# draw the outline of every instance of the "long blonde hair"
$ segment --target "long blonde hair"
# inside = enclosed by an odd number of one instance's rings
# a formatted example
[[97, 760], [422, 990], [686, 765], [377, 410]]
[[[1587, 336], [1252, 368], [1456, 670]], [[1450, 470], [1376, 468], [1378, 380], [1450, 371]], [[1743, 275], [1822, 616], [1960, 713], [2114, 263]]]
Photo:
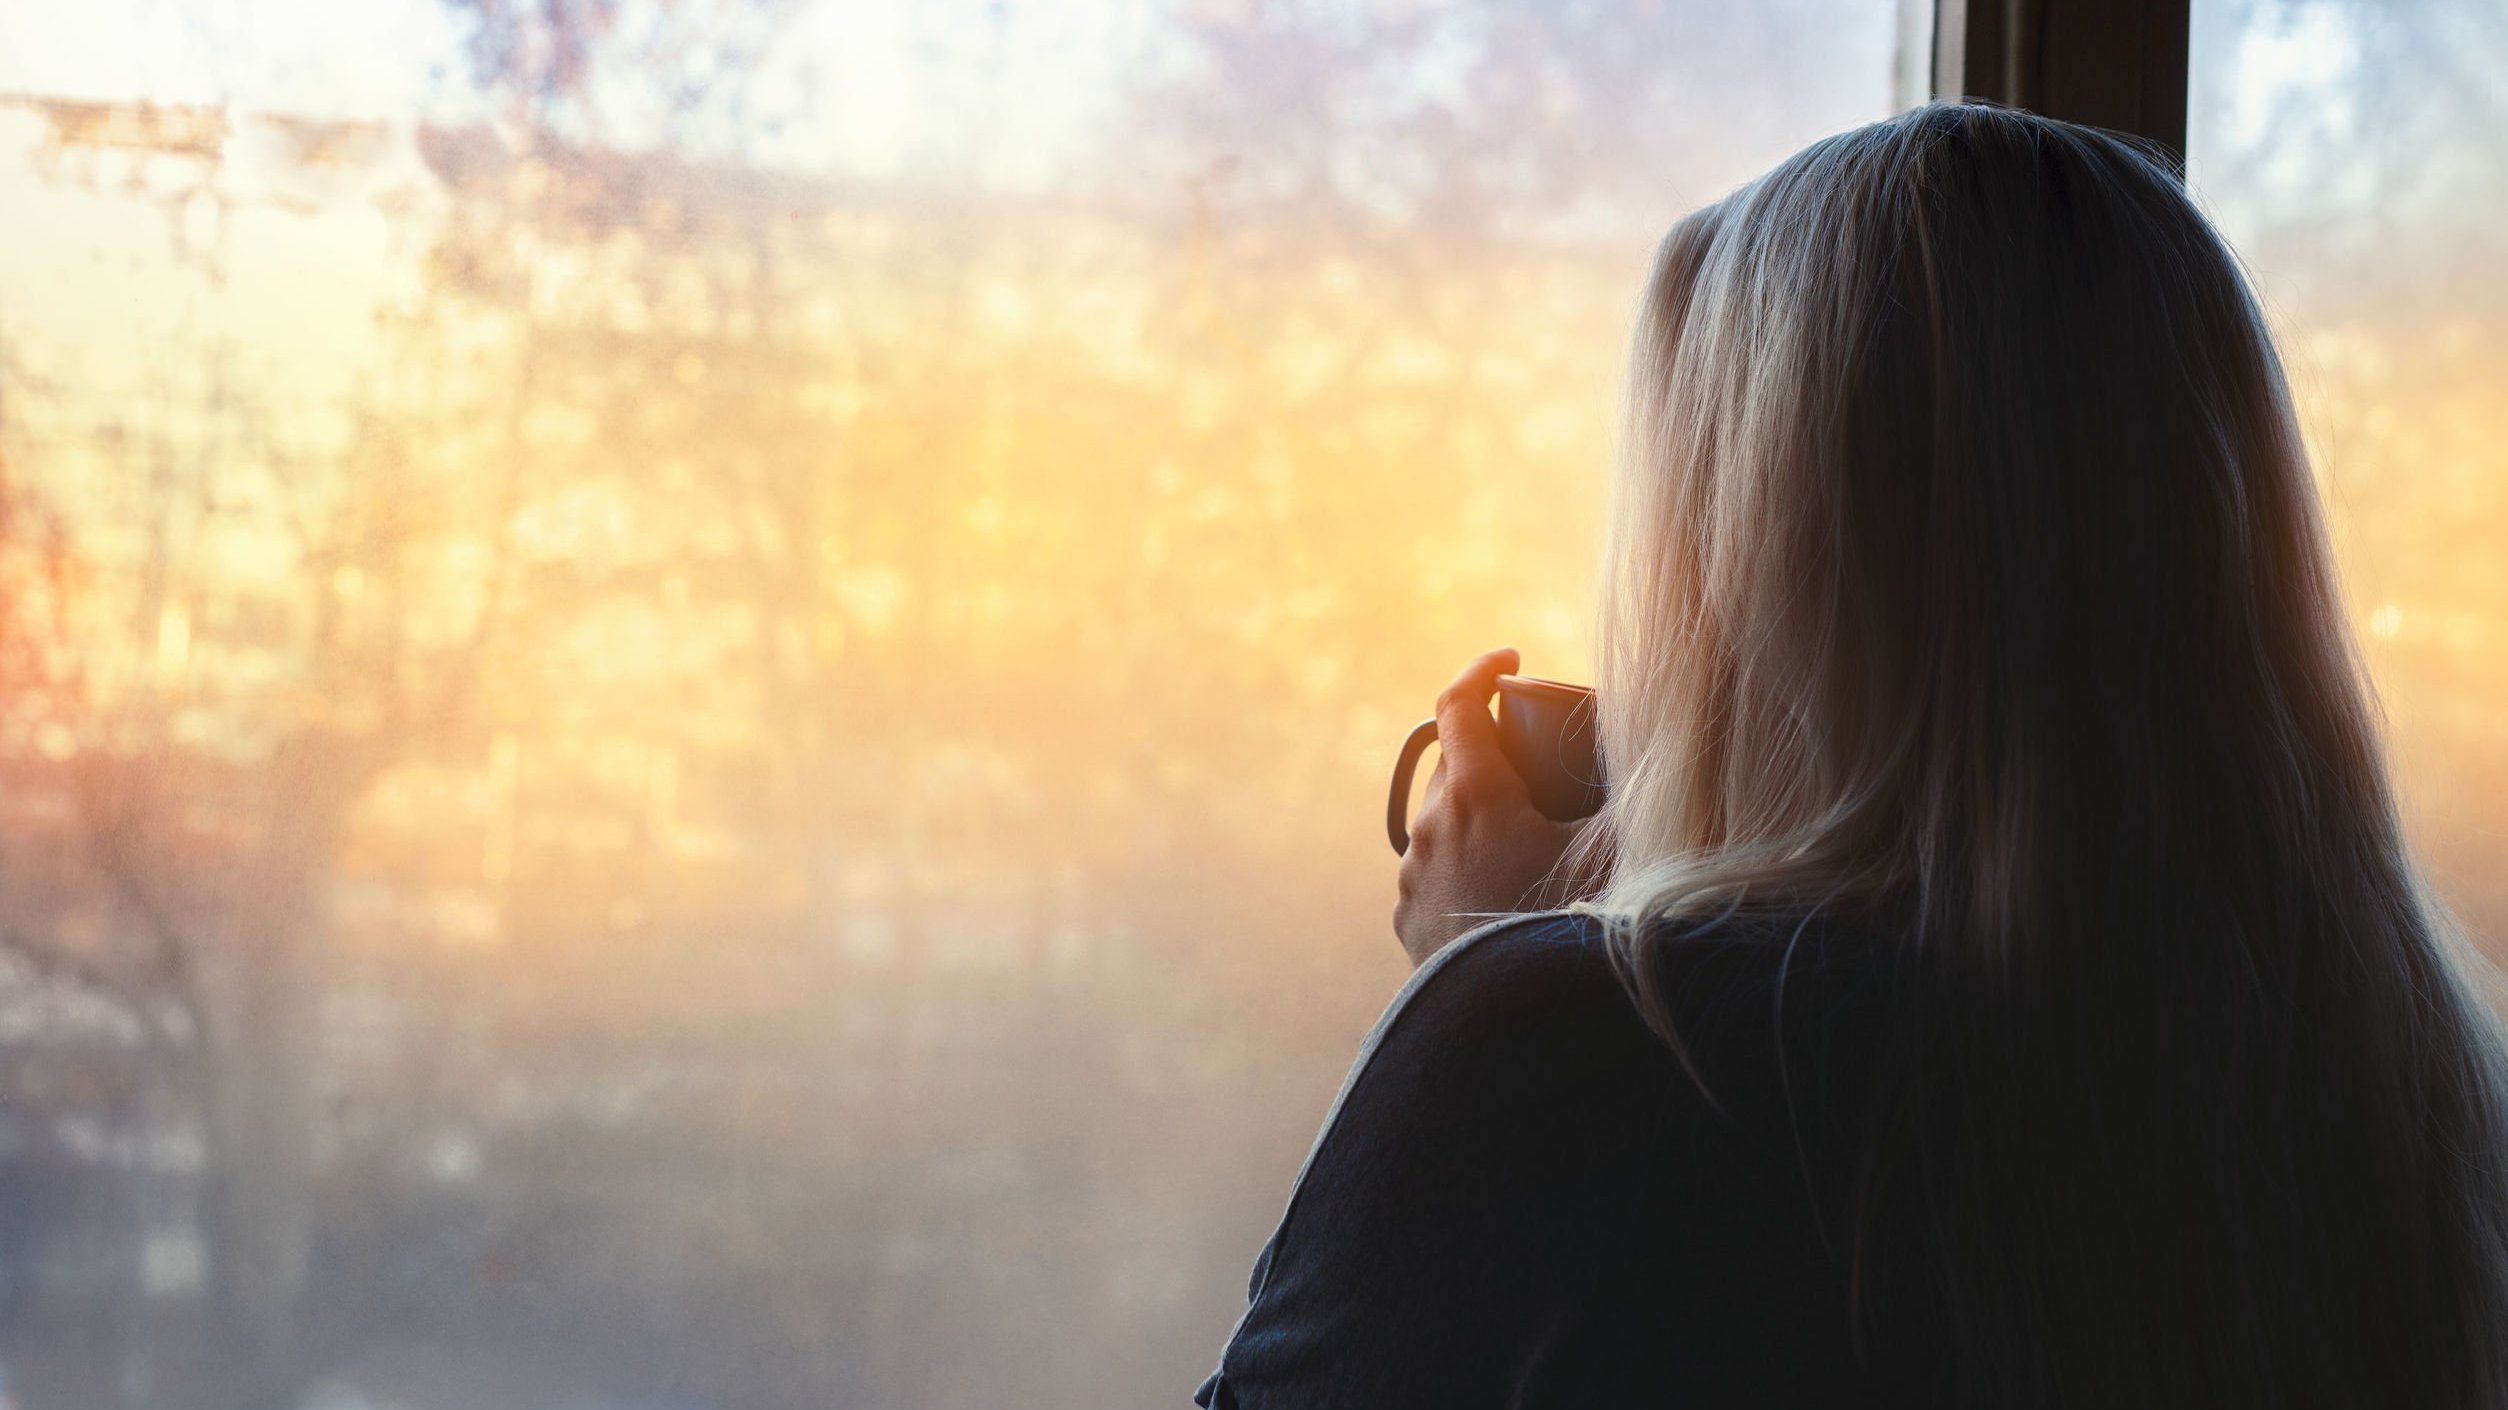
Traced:
[[1602, 726], [1613, 791], [1596, 829], [1610, 883], [1595, 903], [1638, 1002], [1670, 1033], [1657, 959], [1703, 921], [1737, 912], [1830, 919], [1895, 943], [1919, 979], [1867, 1134], [1861, 1218], [1915, 1229], [1947, 1312], [1964, 1399], [1999, 1406], [2310, 1405], [2501, 1406], [2508, 1395], [2508, 1129], [2499, 1024], [2472, 988], [2473, 962], [2424, 891], [2405, 848], [2280, 365], [2234, 258], [2162, 165], [2109, 135], [2004, 109], [1939, 104], [1821, 142], [1675, 228], [1661, 248], [1636, 333], [1599, 641]]

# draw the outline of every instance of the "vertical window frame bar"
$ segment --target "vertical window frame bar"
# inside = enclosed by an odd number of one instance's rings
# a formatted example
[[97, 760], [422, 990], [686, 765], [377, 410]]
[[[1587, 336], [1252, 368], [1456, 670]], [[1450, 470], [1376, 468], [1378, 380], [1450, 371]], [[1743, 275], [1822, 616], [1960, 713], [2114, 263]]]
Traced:
[[1936, 0], [1932, 87], [1935, 98], [1988, 100], [2139, 137], [2161, 149], [2182, 176], [2186, 144], [2188, 51], [2191, 0]]

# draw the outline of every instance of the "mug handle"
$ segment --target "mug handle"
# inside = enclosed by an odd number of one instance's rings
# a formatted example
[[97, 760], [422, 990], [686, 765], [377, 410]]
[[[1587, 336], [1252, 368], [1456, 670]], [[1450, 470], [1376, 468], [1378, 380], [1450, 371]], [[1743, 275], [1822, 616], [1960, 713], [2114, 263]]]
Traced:
[[1406, 854], [1410, 840], [1407, 828], [1407, 810], [1416, 766], [1427, 746], [1438, 739], [1437, 721], [1431, 717], [1415, 726], [1401, 746], [1392, 777], [1387, 810], [1387, 826], [1389, 839], [1397, 856]]

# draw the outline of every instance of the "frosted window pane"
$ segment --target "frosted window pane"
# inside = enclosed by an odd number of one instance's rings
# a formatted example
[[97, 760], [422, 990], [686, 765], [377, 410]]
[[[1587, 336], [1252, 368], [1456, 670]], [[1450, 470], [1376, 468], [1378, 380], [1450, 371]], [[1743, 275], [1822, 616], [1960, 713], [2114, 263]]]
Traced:
[[2276, 323], [2327, 502], [2355, 625], [2382, 694], [2409, 821], [2443, 891], [2495, 954], [2508, 950], [2508, 551], [2508, 270], [2498, 233], [2508, 224], [2508, 95], [2496, 78], [2508, 56], [2508, 9], [2425, 0], [2199, 0], [2194, 9], [2190, 130], [2190, 182], [2248, 263]]
[[1181, 1404], [1232, 1324], [1250, 1264], [1357, 1039], [1401, 978], [1379, 788], [1401, 734], [1471, 653], [1512, 642], [1537, 672], [1579, 678], [1623, 331], [1653, 242], [1672, 219], [1819, 135], [1886, 114], [1909, 64], [1899, 0], [1627, 6], [778, 0], [204, 5], [92, 0], [0, 16], [0, 442], [10, 506], [0, 549], [0, 1367], [22, 1404], [84, 1405], [972, 1407]]

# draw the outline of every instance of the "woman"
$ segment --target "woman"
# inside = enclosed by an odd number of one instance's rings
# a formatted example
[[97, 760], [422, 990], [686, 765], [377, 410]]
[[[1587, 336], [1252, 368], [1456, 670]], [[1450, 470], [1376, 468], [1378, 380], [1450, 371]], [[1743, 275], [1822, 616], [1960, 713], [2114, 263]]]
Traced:
[[[1256, 1270], [1250, 1306], [1199, 1403], [1243, 1407], [1803, 1405], [2508, 1406], [2508, 1129], [2500, 1031], [2404, 848], [2280, 367], [2235, 261], [2163, 167], [2105, 134], [2005, 110], [1944, 104], [1824, 141], [1675, 228], [1660, 251], [1636, 333], [1598, 656], [1611, 801], [1580, 838], [1536, 815], [1495, 747], [1485, 705], [1512, 652], [1481, 657], [1439, 701], [1445, 752], [1403, 865], [1396, 929], [1419, 969], [1368, 1041]], [[1582, 904], [1460, 931], [1569, 874], [1603, 878]]]

